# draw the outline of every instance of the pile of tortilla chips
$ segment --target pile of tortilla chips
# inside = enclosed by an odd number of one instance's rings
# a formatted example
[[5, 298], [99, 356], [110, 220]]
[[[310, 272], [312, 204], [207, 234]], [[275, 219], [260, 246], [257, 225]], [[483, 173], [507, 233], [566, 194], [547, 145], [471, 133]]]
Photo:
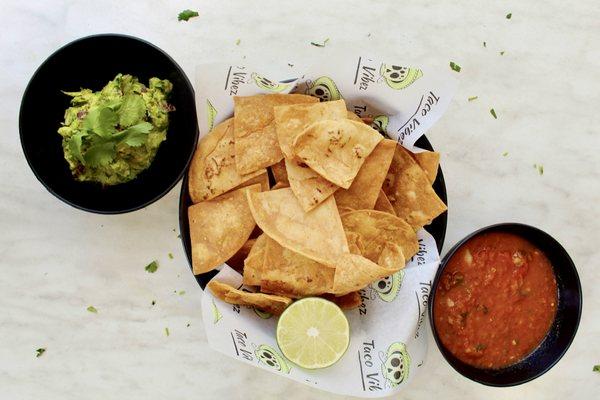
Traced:
[[[188, 209], [194, 274], [202, 274], [227, 263], [243, 275], [243, 283], [256, 291], [239, 290], [221, 282], [211, 281], [208, 286], [215, 296], [228, 303], [254, 307], [278, 315], [295, 299], [311, 296], [322, 296], [347, 309], [357, 307], [361, 301], [358, 291], [373, 282], [397, 272], [418, 252], [417, 231], [447, 209], [432, 187], [438, 168], [439, 154], [434, 152], [411, 153], [392, 140], [386, 139], [375, 129], [347, 110], [344, 100], [320, 102], [315, 98], [298, 94], [271, 94], [234, 98], [234, 116], [218, 125], [202, 139], [192, 161], [189, 174], [189, 193], [194, 204]], [[275, 183], [270, 185], [269, 170]]]

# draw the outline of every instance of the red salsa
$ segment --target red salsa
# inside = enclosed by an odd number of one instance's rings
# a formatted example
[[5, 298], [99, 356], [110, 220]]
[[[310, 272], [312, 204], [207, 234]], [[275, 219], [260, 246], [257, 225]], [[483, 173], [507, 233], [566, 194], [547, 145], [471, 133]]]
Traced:
[[450, 259], [439, 282], [434, 303], [434, 323], [443, 346], [459, 359], [468, 364], [481, 368], [500, 368], [516, 363], [532, 352], [541, 342], [546, 335], [555, 317], [557, 306], [557, 284], [550, 262], [544, 253], [526, 240], [514, 234], [498, 232], [491, 232], [478, 235], [466, 242]]

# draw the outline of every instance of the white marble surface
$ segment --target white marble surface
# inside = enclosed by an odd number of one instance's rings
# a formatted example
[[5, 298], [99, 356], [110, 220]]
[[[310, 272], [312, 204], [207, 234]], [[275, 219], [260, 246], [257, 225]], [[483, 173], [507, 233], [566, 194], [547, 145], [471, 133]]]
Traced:
[[[195, 63], [247, 57], [280, 62], [297, 62], [342, 49], [368, 49], [396, 60], [446, 66], [451, 59], [462, 66], [459, 91], [448, 112], [428, 135], [443, 155], [442, 164], [448, 187], [450, 211], [446, 248], [476, 228], [499, 221], [520, 221], [542, 227], [565, 245], [579, 268], [585, 296], [584, 311], [579, 332], [569, 352], [548, 374], [526, 385], [506, 389], [488, 388], [467, 380], [450, 369], [431, 340], [426, 368], [402, 394], [406, 399], [525, 398], [529, 399], [596, 398], [600, 392], [600, 374], [591, 372], [593, 364], [600, 364], [600, 250], [600, 156], [600, 2], [590, 0], [572, 4], [562, 1], [445, 2], [349, 1], [319, 1], [259, 2], [202, 0], [125, 2], [96, 0], [29, 2], [3, 0], [0, 22], [4, 32], [0, 36], [0, 196], [0, 399], [129, 399], [256, 398], [321, 399], [338, 398], [241, 364], [208, 349], [199, 312], [201, 293], [188, 269], [176, 232], [178, 187], [158, 202], [133, 214], [103, 217], [71, 209], [44, 190], [27, 167], [18, 140], [17, 116], [21, 94], [34, 69], [57, 47], [77, 37], [103, 32], [129, 33], [150, 40], [171, 54], [191, 76]], [[201, 16], [186, 23], [175, 20], [178, 12], [184, 8], [198, 9]], [[156, 274], [146, 274], [143, 266], [157, 258], [161, 266]], [[308, 43], [331, 38], [327, 48], [315, 48]], [[531, 166], [536, 163], [545, 165], [543, 177]], [[48, 348], [41, 358], [34, 357], [37, 347]], [[88, 305], [97, 307], [98, 315], [85, 311]], [[491, 106], [499, 113], [496, 121], [489, 114]], [[480, 96], [470, 103], [468, 96]]]

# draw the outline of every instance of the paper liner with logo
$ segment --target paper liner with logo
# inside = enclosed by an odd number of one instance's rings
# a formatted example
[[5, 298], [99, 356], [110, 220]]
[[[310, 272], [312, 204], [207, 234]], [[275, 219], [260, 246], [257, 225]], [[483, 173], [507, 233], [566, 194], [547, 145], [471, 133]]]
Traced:
[[[349, 348], [340, 361], [327, 369], [310, 371], [302, 369], [284, 358], [277, 345], [275, 337], [276, 318], [259, 310], [226, 304], [205, 291], [202, 303], [204, 326], [211, 347], [238, 360], [320, 389], [340, 394], [374, 398], [388, 396], [401, 389], [421, 370], [427, 349], [425, 324], [428, 300], [432, 282], [439, 263], [439, 256], [434, 238], [423, 229], [418, 232], [419, 251], [409, 262], [404, 270], [370, 285], [361, 291], [363, 303], [358, 309], [347, 311], [351, 335]], [[201, 135], [207, 134], [214, 125], [233, 115], [233, 96], [275, 93], [304, 93], [319, 97], [324, 101], [343, 98], [350, 110], [361, 117], [371, 118], [374, 127], [412, 151], [420, 151], [413, 144], [442, 116], [454, 93], [458, 82], [445, 69], [434, 71], [423, 68], [410, 68], [401, 63], [364, 56], [356, 56], [318, 62], [297, 79], [283, 73], [268, 76], [249, 66], [222, 64], [200, 65], [196, 72], [196, 97]], [[215, 279], [243, 288], [241, 275], [224, 264]]]

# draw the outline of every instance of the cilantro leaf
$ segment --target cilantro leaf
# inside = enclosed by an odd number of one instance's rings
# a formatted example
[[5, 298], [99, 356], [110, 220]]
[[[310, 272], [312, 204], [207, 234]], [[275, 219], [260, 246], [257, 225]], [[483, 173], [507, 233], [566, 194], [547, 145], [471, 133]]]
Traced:
[[47, 348], [40, 348], [36, 349], [36, 358], [39, 358], [40, 357], [45, 353], [46, 349]]
[[483, 41], [483, 47], [487, 47], [487, 45], [485, 41]]
[[504, 157], [508, 156], [509, 153], [507, 152], [503, 152], [502, 155]]
[[171, 259], [174, 259], [174, 257], [172, 253], [168, 253], [168, 257]]
[[324, 43], [311, 42], [310, 44], [316, 47], [325, 47], [329, 41], [331, 39], [327, 38], [322, 42]]
[[126, 128], [135, 124], [142, 120], [146, 112], [146, 106], [144, 101], [141, 95], [135, 94], [130, 94], [123, 97], [122, 105], [119, 110], [119, 123], [121, 127]]
[[600, 372], [600, 365], [596, 365], [593, 367], [593, 371], [596, 372]]
[[512, 15], [512, 13], [509, 13], [506, 15], [506, 19], [511, 19]]
[[87, 136], [87, 132], [83, 131], [84, 132], [79, 132], [74, 135], [69, 139], [68, 144], [69, 149], [76, 159], [80, 161], [85, 166], [85, 161], [81, 151], [82, 141], [83, 137]]
[[198, 15], [200, 14], [196, 11], [190, 10], [191, 9], [186, 9], [178, 14], [178, 21], [187, 21], [191, 18], [200, 16]]
[[151, 304], [153, 307], [156, 303], [156, 301], [154, 300], [152, 300]]
[[108, 138], [116, 132], [116, 127], [118, 120], [117, 114], [111, 109], [107, 107], [98, 107], [90, 109], [83, 123], [84, 128], [91, 131], [97, 135], [104, 138]]
[[241, 41], [242, 40], [238, 38], [235, 43], [236, 45], [240, 45]]
[[495, 118], [493, 119], [497, 119], [497, 115], [494, 109], [492, 107], [490, 110], [491, 115]]
[[168, 327], [165, 327], [165, 334], [167, 337], [170, 336], [170, 332]]
[[185, 295], [186, 291], [184, 290], [182, 290], [177, 293], [181, 296]]
[[130, 146], [135, 147], [139, 146], [145, 143], [147, 138], [148, 133], [152, 130], [153, 127], [151, 123], [147, 122], [141, 122], [126, 129], [118, 134], [118, 137], [120, 141]]
[[100, 142], [96, 144], [91, 145], [86, 152], [84, 156], [85, 164], [92, 167], [96, 167], [102, 165], [106, 165], [114, 159], [116, 152], [114, 143], [109, 141], [110, 142]]
[[478, 96], [471, 96], [473, 97], [469, 97], [468, 100], [470, 102], [475, 100], [478, 99]]
[[153, 261], [145, 267], [145, 270], [150, 273], [152, 273], [156, 272], [159, 266], [157, 262], [158, 261]]
[[93, 306], [88, 306], [87, 309], [88, 312], [94, 313], [98, 313], [98, 310]]
[[500, 55], [504, 55], [505, 53], [505, 51], [500, 51], [499, 53]]
[[461, 66], [451, 61], [450, 64], [449, 63], [451, 69], [456, 72], [460, 72], [461, 70]]

